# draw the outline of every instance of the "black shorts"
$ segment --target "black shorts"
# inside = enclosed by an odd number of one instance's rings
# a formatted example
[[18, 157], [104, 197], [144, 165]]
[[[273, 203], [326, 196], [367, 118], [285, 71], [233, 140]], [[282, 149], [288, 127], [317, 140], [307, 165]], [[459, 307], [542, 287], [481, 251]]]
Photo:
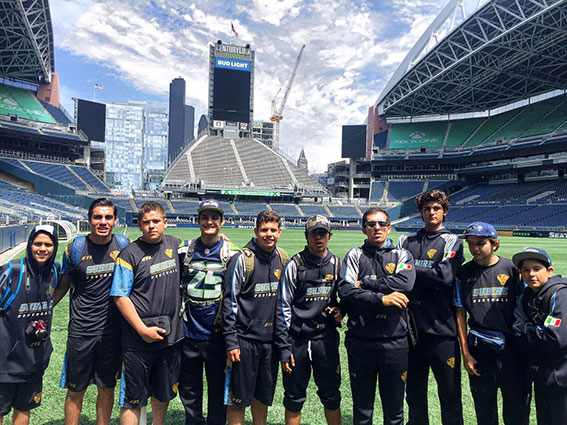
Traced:
[[40, 406], [42, 395], [42, 387], [43, 371], [27, 376], [28, 380], [24, 382], [14, 383], [0, 383], [0, 417], [7, 415], [12, 408], [23, 412], [31, 410]]
[[91, 384], [95, 384], [100, 387], [110, 388], [114, 388], [120, 372], [121, 356], [120, 333], [115, 333], [108, 335], [84, 336], [69, 336], [68, 338], [62, 373], [60, 384], [60, 388], [67, 388], [71, 391], [76, 392], [82, 392]]
[[278, 358], [273, 354], [272, 343], [266, 343], [247, 340], [238, 337], [240, 348], [240, 362], [232, 363], [232, 367], [226, 373], [231, 375], [226, 381], [230, 381], [229, 388], [225, 402], [226, 404], [240, 408], [250, 406], [254, 398], [255, 399], [268, 406], [272, 405], [276, 385], [278, 370]]
[[283, 384], [285, 391], [283, 405], [290, 412], [300, 412], [306, 399], [306, 392], [309, 382], [312, 368], [315, 382], [318, 388], [317, 393], [324, 407], [329, 410], [337, 410], [340, 406], [341, 397], [340, 390], [341, 376], [339, 354], [339, 337], [338, 332], [334, 332], [321, 338], [311, 340], [299, 337], [291, 337], [292, 343], [292, 352], [295, 363], [291, 373], [282, 373]]
[[180, 368], [180, 355], [181, 343], [177, 343], [171, 346], [152, 351], [124, 351], [122, 355], [123, 365], [120, 392], [120, 407], [133, 409], [146, 406], [148, 397], [153, 397], [162, 402], [168, 402], [176, 396], [177, 392]]

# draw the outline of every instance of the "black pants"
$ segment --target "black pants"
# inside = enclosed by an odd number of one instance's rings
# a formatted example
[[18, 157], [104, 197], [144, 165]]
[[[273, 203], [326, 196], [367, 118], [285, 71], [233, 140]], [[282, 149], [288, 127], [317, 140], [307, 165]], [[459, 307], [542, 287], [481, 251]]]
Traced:
[[539, 383], [536, 381], [534, 385], [534, 390], [537, 420], [537, 425], [563, 425], [567, 424], [567, 389], [554, 385], [546, 385]]
[[[206, 424], [211, 425], [224, 425], [226, 421], [226, 408], [224, 404], [224, 391], [225, 369], [227, 360], [222, 336], [209, 341], [184, 338], [181, 356], [181, 367], [179, 383], [179, 392], [186, 414], [186, 425]], [[207, 382], [207, 420], [203, 416], [203, 367], [204, 365]]]
[[407, 389], [407, 401], [409, 409], [409, 418], [408, 425], [429, 425], [428, 408], [428, 388], [429, 368], [433, 371], [437, 384], [441, 410], [442, 425], [463, 425], [461, 380], [460, 353], [457, 337], [444, 337], [420, 332], [418, 344], [410, 348], [408, 364]]
[[300, 412], [307, 397], [306, 392], [310, 378], [312, 368], [315, 382], [318, 388], [317, 393], [325, 409], [334, 410], [339, 409], [341, 400], [340, 385], [341, 381], [339, 351], [339, 335], [337, 331], [323, 337], [312, 340], [295, 336], [292, 336], [292, 352], [295, 363], [291, 373], [283, 373], [283, 385], [285, 390], [283, 403], [285, 408], [292, 412]]
[[469, 347], [471, 354], [477, 361], [477, 369], [480, 376], [469, 375], [470, 388], [474, 401], [477, 420], [477, 425], [498, 425], [497, 390], [501, 389], [503, 404], [503, 419], [505, 425], [528, 425], [531, 399], [531, 383], [528, 378], [527, 371], [528, 363], [514, 347], [507, 342], [507, 348], [500, 354], [492, 352], [480, 351], [474, 347]]
[[397, 340], [374, 341], [354, 339], [347, 339], [345, 345], [347, 350], [353, 405], [353, 425], [372, 425], [372, 421], [377, 379], [384, 419], [384, 425], [403, 425], [403, 400], [407, 370], [408, 343], [406, 337]]

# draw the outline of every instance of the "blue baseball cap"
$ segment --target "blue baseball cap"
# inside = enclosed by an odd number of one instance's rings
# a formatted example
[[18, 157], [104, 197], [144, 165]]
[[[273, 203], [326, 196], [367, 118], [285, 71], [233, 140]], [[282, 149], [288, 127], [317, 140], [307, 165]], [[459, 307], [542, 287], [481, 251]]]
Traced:
[[491, 237], [497, 239], [498, 235], [493, 225], [483, 222], [474, 222], [469, 224], [464, 232], [460, 237], [460, 238], [464, 239], [469, 236]]
[[217, 200], [212, 199], [208, 199], [201, 202], [200, 202], [198, 210], [198, 214], [199, 214], [204, 211], [213, 211], [217, 212], [223, 216], [224, 216], [224, 212]]
[[545, 264], [548, 268], [552, 266], [552, 261], [550, 257], [547, 252], [541, 249], [532, 247], [526, 247], [520, 252], [515, 254], [512, 258], [513, 263], [518, 267], [520, 267], [521, 262], [527, 259], [532, 259], [537, 260]]

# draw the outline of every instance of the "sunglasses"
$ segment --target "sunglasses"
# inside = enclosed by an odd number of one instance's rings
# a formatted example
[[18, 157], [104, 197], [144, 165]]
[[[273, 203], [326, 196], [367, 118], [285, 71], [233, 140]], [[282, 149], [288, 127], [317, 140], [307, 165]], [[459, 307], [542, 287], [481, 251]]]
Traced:
[[377, 226], [382, 227], [380, 228], [385, 228], [390, 226], [390, 222], [386, 221], [367, 221], [364, 226], [367, 227], [373, 228]]

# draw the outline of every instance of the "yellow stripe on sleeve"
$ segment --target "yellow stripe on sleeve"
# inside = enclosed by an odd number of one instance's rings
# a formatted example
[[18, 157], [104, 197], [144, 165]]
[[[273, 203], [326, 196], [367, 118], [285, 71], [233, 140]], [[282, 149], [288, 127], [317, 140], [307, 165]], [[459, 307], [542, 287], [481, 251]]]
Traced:
[[116, 260], [116, 265], [121, 266], [131, 271], [131, 272], [133, 271], [133, 267], [127, 262], [123, 259], [119, 257]]

